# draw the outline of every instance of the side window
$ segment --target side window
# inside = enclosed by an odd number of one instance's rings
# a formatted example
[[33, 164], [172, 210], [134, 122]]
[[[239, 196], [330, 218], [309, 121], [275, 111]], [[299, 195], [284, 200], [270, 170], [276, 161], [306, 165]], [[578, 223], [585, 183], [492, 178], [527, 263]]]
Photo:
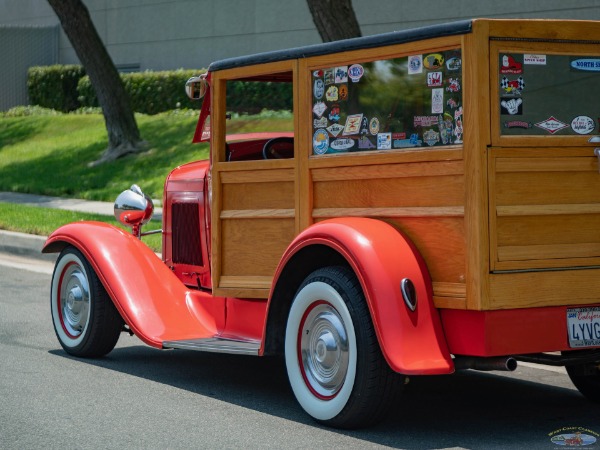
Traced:
[[586, 56], [509, 52], [499, 52], [497, 96], [499, 100], [500, 135], [531, 135], [538, 136], [561, 135], [588, 135], [598, 129], [598, 111], [596, 99], [600, 96], [600, 56]]
[[462, 61], [460, 48], [371, 62], [354, 62], [344, 65], [319, 69], [312, 72], [312, 94], [313, 154], [317, 155], [361, 151], [386, 150], [399, 150], [420, 147], [437, 147], [462, 143], [463, 129], [462, 84]]
[[291, 77], [291, 73], [266, 76], [259, 80], [237, 80], [227, 81], [226, 90], [226, 109], [227, 113], [226, 130], [228, 141], [226, 148], [226, 161], [233, 161], [292, 158], [294, 149], [293, 132], [293, 99]]

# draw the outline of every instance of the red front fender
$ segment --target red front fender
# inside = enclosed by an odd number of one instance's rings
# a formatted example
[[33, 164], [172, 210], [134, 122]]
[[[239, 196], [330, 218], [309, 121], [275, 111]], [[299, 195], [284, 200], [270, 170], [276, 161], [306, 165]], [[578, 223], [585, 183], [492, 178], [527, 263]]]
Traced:
[[[42, 251], [48, 253], [61, 251], [66, 245], [72, 245], [79, 249], [91, 264], [124, 320], [135, 334], [148, 345], [161, 348], [163, 341], [212, 337], [216, 332], [215, 318], [201, 307], [202, 300], [196, 292], [191, 293], [162, 261], [143, 243], [130, 234], [114, 226], [98, 222], [78, 222], [63, 226], [51, 234]], [[211, 295], [203, 294], [211, 299]]]
[[[446, 342], [438, 312], [433, 303], [432, 286], [427, 268], [418, 251], [406, 236], [390, 225], [380, 220], [364, 218], [338, 218], [317, 223], [299, 234], [286, 251], [276, 273], [274, 287], [285, 267], [299, 251], [313, 245], [324, 245], [332, 248], [344, 257], [353, 269], [362, 285], [383, 355], [392, 369], [402, 374], [448, 374], [455, 370]], [[418, 301], [416, 311], [410, 312], [403, 299], [399, 283], [405, 278], [409, 278], [415, 285]]]

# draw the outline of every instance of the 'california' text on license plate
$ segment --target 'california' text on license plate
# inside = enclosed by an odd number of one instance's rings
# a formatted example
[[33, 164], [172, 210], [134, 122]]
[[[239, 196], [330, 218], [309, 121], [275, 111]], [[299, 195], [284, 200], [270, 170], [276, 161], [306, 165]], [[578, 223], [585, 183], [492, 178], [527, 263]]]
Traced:
[[588, 307], [586, 308], [571, 308], [567, 309], [567, 324], [569, 339], [569, 347], [574, 348], [600, 346], [600, 307]]

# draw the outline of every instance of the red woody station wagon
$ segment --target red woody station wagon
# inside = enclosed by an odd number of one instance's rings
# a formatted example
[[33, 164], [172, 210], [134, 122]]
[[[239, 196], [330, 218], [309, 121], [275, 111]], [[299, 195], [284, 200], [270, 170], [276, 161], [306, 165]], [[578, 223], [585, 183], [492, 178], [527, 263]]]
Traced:
[[[82, 222], [62, 226], [49, 237], [43, 252], [59, 252], [51, 287], [51, 315], [60, 344], [71, 355], [96, 358], [113, 350], [121, 331], [130, 331], [151, 347], [255, 355], [283, 355], [292, 389], [303, 410], [322, 424], [346, 428], [366, 426], [379, 420], [395, 402], [407, 376], [450, 374], [460, 369], [514, 370], [519, 360], [565, 367], [576, 387], [591, 400], [600, 401], [600, 147], [600, 22], [541, 20], [472, 20], [213, 62], [206, 73], [187, 82], [189, 96], [204, 99], [194, 141], [210, 141], [210, 159], [176, 167], [165, 180], [162, 261], [139, 238], [152, 213], [152, 203], [136, 185], [116, 198], [115, 216], [132, 227], [132, 235], [106, 223]], [[227, 92], [239, 81], [289, 89], [294, 128], [232, 135]]]

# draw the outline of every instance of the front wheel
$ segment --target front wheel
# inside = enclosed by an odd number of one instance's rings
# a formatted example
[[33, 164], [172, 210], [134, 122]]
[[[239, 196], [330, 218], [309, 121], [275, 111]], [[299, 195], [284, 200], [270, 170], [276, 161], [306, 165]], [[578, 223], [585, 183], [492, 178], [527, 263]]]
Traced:
[[123, 326], [123, 321], [95, 272], [81, 252], [73, 247], [67, 247], [58, 257], [54, 270], [51, 287], [51, 312], [55, 332], [61, 345], [66, 352], [72, 355], [82, 357], [98, 357], [109, 353], [115, 346]]
[[391, 370], [382, 355], [361, 287], [353, 272], [344, 267], [327, 267], [317, 270], [308, 276], [297, 292], [288, 315], [285, 339], [285, 356], [288, 375], [293, 392], [303, 409], [316, 420], [326, 425], [344, 428], [354, 428], [372, 425], [383, 418], [395, 400], [403, 384], [404, 378]]

